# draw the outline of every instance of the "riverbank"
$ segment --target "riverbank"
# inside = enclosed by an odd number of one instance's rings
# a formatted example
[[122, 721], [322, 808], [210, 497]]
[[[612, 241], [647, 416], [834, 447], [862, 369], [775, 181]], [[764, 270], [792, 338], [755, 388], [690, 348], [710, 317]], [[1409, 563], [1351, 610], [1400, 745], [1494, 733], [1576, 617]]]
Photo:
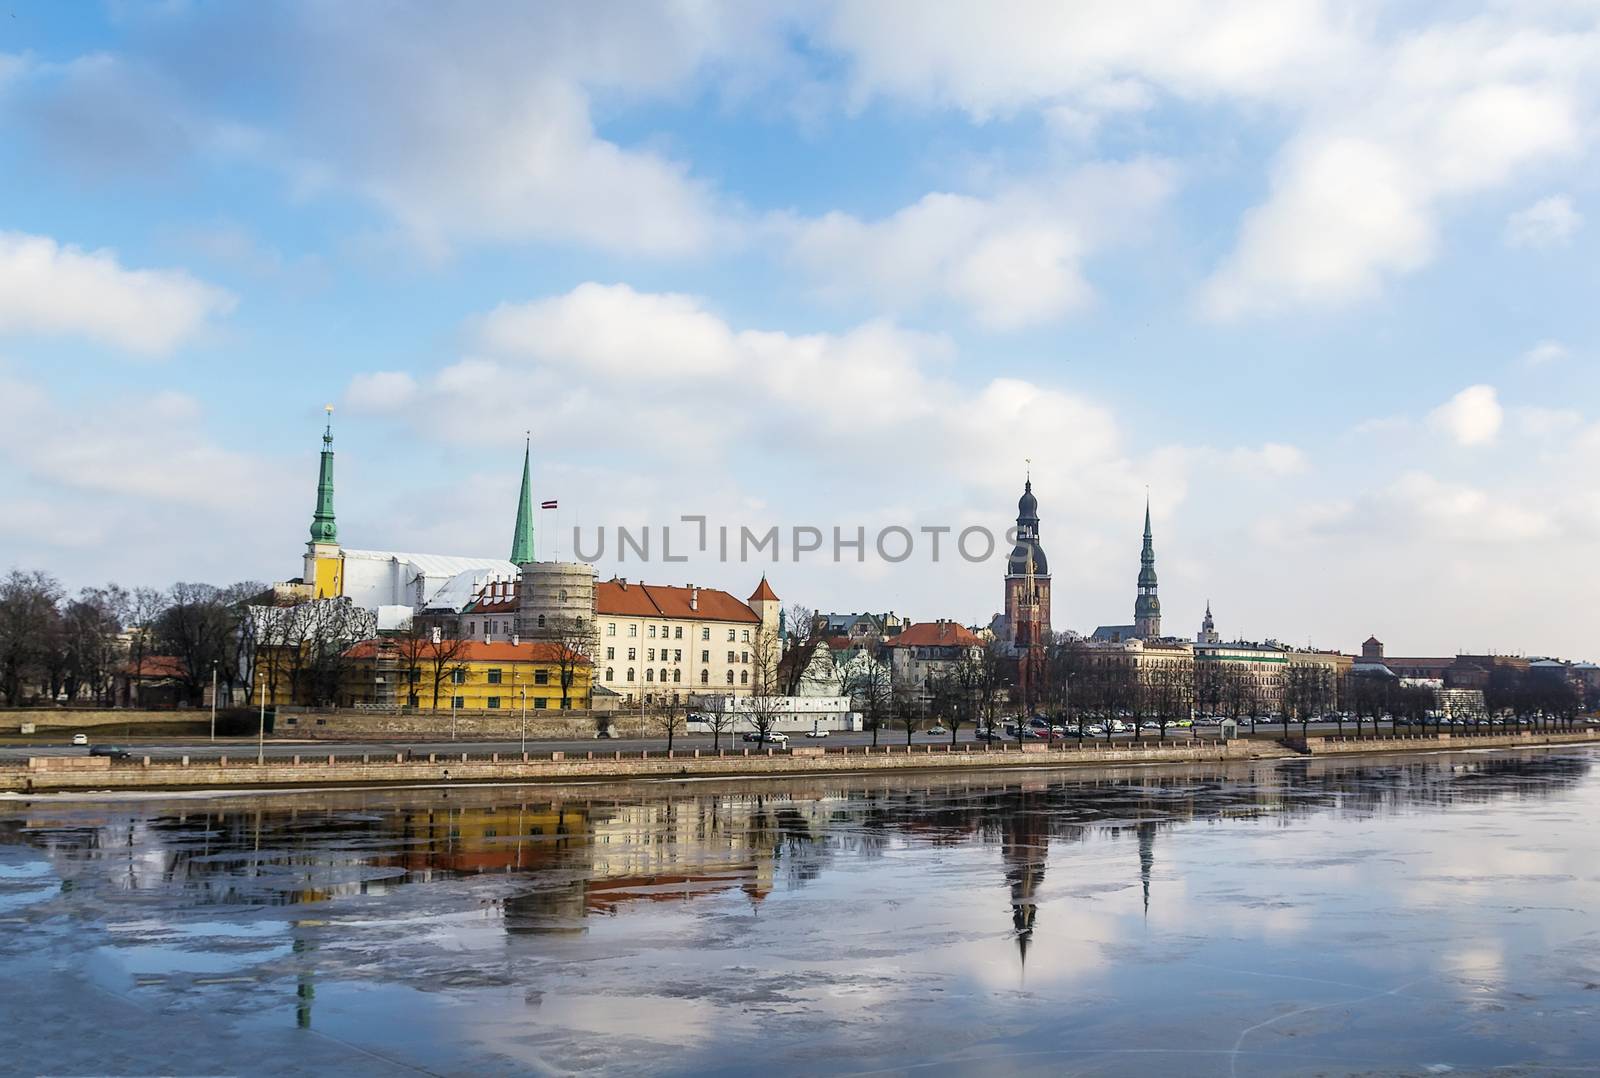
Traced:
[[859, 773], [1057, 768], [1108, 765], [1157, 765], [1339, 755], [1430, 752], [1482, 748], [1524, 748], [1600, 741], [1598, 732], [1586, 730], [1569, 733], [1520, 733], [1483, 736], [1442, 735], [1374, 738], [1309, 738], [1282, 743], [1258, 741], [1188, 741], [1156, 745], [1060, 743], [830, 747], [657, 751], [607, 751], [531, 753], [428, 753], [304, 754], [258, 762], [253, 755], [155, 760], [147, 756], [115, 761], [102, 757], [74, 756], [33, 757], [26, 765], [0, 768], [0, 792], [19, 794], [59, 792], [285, 788], [494, 783], [530, 783], [696, 777], [758, 778]]

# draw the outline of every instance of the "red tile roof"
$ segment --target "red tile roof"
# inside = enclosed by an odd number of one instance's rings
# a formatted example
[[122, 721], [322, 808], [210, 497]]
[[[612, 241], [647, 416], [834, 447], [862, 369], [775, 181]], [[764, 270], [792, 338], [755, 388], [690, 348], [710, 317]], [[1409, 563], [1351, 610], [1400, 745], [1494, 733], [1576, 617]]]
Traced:
[[182, 658], [174, 656], [151, 655], [145, 657], [137, 664], [130, 662], [124, 665], [121, 672], [131, 677], [155, 679], [170, 678], [181, 679], [187, 675], [187, 666]]
[[763, 573], [763, 575], [757, 589], [749, 597], [748, 602], [767, 601], [779, 601]]
[[595, 597], [597, 615], [653, 617], [758, 623], [760, 619], [748, 606], [725, 591], [691, 586], [678, 587], [644, 584], [613, 579], [597, 583]]
[[885, 640], [884, 645], [890, 647], [927, 646], [982, 646], [982, 639], [961, 624], [951, 621], [934, 621], [914, 624], [906, 628], [896, 635]]
[[[561, 655], [561, 645], [551, 642], [524, 641], [514, 644], [509, 641], [484, 642], [479, 640], [462, 641], [461, 649], [453, 657], [453, 661], [470, 662], [486, 661], [559, 663]], [[404, 641], [381, 639], [357, 642], [343, 653], [347, 659], [370, 659], [381, 649], [397, 656], [404, 646]], [[420, 654], [425, 657], [432, 651], [432, 644], [422, 643]], [[588, 658], [580, 656], [581, 662], [588, 663]]]

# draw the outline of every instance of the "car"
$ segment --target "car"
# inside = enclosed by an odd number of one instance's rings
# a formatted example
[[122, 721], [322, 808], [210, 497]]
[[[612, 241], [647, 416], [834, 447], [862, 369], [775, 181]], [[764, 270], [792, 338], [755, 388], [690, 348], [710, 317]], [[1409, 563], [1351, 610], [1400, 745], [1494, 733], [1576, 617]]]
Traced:
[[100, 757], [108, 757], [115, 760], [129, 759], [133, 755], [130, 751], [116, 746], [106, 745], [98, 745], [91, 748], [90, 755]]
[[603, 727], [595, 731], [594, 737], [598, 739], [614, 739], [619, 737], [611, 727]]
[[[787, 744], [788, 736], [782, 732], [772, 731], [767, 733], [765, 740], [768, 743], [780, 745]], [[742, 741], [760, 743], [763, 739], [758, 730], [742, 734]]]
[[924, 733], [934, 736], [941, 736], [945, 735], [949, 732], [941, 725], [937, 724], [928, 728]]
[[829, 736], [829, 730], [821, 728], [815, 728], [808, 732], [804, 735], [809, 738], [825, 738]]
[[77, 733], [72, 736], [71, 744], [75, 746], [85, 746], [89, 744], [88, 736], [84, 733]]
[[1107, 735], [1107, 730], [1105, 726], [1098, 724], [1094, 724], [1084, 728], [1084, 735], [1092, 737], [1103, 737]]
[[1140, 725], [1140, 729], [1145, 730], [1160, 730], [1162, 725], [1154, 720], [1142, 722]]

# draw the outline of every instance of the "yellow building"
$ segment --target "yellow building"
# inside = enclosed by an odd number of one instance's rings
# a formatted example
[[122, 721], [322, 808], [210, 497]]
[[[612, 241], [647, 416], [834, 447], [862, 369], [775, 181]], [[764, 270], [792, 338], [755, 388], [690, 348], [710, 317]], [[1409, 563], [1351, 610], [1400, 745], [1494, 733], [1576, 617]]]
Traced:
[[592, 667], [586, 657], [549, 642], [499, 642], [401, 637], [363, 641], [346, 651], [340, 702], [348, 706], [406, 707], [424, 711], [439, 710], [585, 710], [591, 706]]

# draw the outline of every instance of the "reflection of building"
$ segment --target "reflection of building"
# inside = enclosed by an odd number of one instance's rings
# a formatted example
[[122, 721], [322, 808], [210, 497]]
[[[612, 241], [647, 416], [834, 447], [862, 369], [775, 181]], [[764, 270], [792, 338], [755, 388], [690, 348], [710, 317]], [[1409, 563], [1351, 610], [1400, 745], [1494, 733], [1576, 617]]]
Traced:
[[1048, 857], [1049, 819], [1043, 807], [1034, 805], [1031, 796], [1024, 794], [1003, 823], [1001, 853], [1011, 900], [1013, 930], [1017, 942], [1020, 959], [1024, 964], [1036, 925], [1037, 911], [1037, 891], [1044, 877]]

